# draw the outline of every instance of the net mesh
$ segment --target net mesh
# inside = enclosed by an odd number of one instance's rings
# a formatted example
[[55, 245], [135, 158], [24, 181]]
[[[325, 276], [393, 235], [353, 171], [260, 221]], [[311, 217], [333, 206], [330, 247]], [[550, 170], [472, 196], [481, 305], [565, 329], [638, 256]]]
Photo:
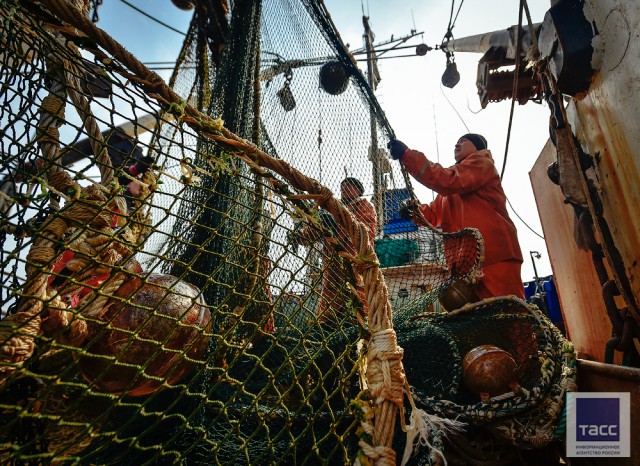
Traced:
[[[443, 234], [429, 226], [419, 228], [399, 215], [399, 204], [413, 193], [398, 165], [390, 164], [384, 148], [393, 133], [366, 80], [341, 42], [321, 2], [235, 1], [232, 11], [208, 1], [198, 5], [169, 87], [79, 12], [88, 4], [53, 1], [2, 2], [0, 111], [2, 163], [0, 192], [2, 285], [0, 289], [0, 459], [10, 463], [65, 461], [135, 464], [180, 462], [215, 463], [343, 463], [377, 458], [391, 446], [397, 411], [445, 418], [465, 415], [465, 422], [483, 425], [467, 411], [478, 402], [461, 384], [461, 361], [467, 351], [480, 344], [493, 344], [511, 352], [519, 367], [518, 380], [525, 392], [509, 393], [503, 413], [519, 413], [561, 386], [564, 342], [535, 310], [514, 299], [484, 302], [472, 312], [440, 316], [438, 298], [452, 283], [475, 281], [482, 258], [482, 241], [475, 230]], [[441, 450], [440, 429], [420, 429]], [[414, 396], [402, 397], [405, 371]], [[528, 436], [502, 435], [527, 445]], [[557, 361], [550, 373], [541, 358]], [[424, 461], [437, 461], [437, 455], [426, 451]], [[556, 404], [566, 386], [552, 396]]]

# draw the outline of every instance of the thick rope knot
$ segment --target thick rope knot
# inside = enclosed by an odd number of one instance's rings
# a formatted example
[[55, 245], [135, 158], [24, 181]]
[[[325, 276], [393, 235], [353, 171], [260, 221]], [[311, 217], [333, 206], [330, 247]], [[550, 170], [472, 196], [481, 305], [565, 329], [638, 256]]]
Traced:
[[377, 405], [386, 399], [399, 407], [403, 407], [403, 388], [405, 381], [405, 377], [402, 364], [403, 350], [397, 345], [396, 332], [392, 329], [386, 329], [373, 333], [369, 344], [367, 356], [368, 372], [368, 376], [370, 383], [370, 393]]
[[57, 239], [61, 238], [65, 234], [69, 227], [67, 223], [64, 219], [59, 217], [55, 217], [50, 221], [46, 223], [43, 227], [43, 231]]
[[[0, 366], [0, 383], [4, 381], [5, 374], [8, 376], [14, 369], [10, 364], [19, 364], [32, 355], [35, 345], [33, 338], [38, 334], [40, 327], [40, 320], [38, 314], [25, 313], [19, 314], [12, 314], [12, 319], [5, 318], [0, 324], [0, 337], [2, 337], [2, 343], [0, 346], [0, 358], [3, 362]], [[27, 336], [32, 338], [25, 338]]]
[[64, 344], [72, 346], [80, 346], [88, 334], [87, 323], [83, 320], [77, 319], [74, 313], [68, 310], [61, 296], [56, 294], [50, 301], [45, 311], [43, 320], [41, 325], [41, 329], [45, 334], [54, 336], [58, 342]]
[[548, 445], [553, 439], [552, 430], [550, 432], [548, 429], [540, 428], [536, 428], [531, 436], [526, 439], [536, 448], [542, 448]]
[[[32, 355], [35, 349], [35, 338], [40, 331], [41, 318], [40, 314], [43, 304], [41, 300], [30, 298], [23, 298], [19, 311], [4, 318], [0, 323], [0, 385], [26, 360]], [[37, 295], [39, 289], [43, 288], [41, 280], [23, 294], [28, 295]]]
[[37, 126], [37, 131], [36, 129], [38, 141], [42, 144], [52, 144], [59, 145], [59, 131], [56, 127], [52, 126]]
[[58, 171], [49, 173], [48, 178], [50, 183], [52, 187], [61, 192], [66, 193], [73, 193], [74, 198], [77, 198], [80, 194], [81, 190], [79, 186], [71, 177], [67, 172], [63, 171]]
[[98, 187], [91, 185], [84, 189], [78, 200], [70, 205], [65, 211], [65, 218], [71, 223], [76, 223], [82, 226], [89, 224], [95, 227], [99, 227], [111, 224], [114, 214], [111, 208], [112, 202], [108, 200], [106, 194]]
[[40, 108], [40, 113], [48, 113], [61, 120], [63, 120], [65, 116], [65, 104], [58, 96], [49, 95], [44, 97]]
[[396, 453], [391, 447], [383, 446], [378, 446], [374, 447], [362, 440], [360, 440], [359, 445], [363, 453], [377, 466], [396, 466]]
[[40, 265], [40, 266], [52, 263], [56, 256], [56, 253], [52, 247], [48, 246], [40, 246], [34, 245], [30, 250], [27, 257], [27, 263]]

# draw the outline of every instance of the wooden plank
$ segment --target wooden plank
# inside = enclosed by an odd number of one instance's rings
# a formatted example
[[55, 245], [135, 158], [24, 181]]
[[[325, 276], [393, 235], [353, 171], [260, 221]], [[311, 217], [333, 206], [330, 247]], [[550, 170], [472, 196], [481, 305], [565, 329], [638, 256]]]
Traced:
[[552, 143], [548, 141], [529, 174], [550, 258], [564, 320], [569, 339], [573, 342], [580, 356], [585, 359], [592, 359], [603, 362], [606, 343], [611, 336], [612, 327], [607, 315], [599, 281], [590, 252], [578, 248], [573, 234], [575, 217], [573, 208], [565, 203], [560, 187], [552, 183], [547, 176], [547, 166], [556, 160], [556, 151]]

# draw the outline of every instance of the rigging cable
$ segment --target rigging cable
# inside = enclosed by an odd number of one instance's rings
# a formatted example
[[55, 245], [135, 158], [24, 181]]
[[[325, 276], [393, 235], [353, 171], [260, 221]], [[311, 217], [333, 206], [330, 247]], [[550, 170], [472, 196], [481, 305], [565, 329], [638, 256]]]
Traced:
[[469, 112], [475, 115], [479, 114], [483, 109], [481, 107], [479, 110], [475, 111], [471, 109], [470, 105], [470, 101], [467, 94], [467, 108]]
[[544, 236], [538, 233], [521, 218], [513, 207], [508, 197], [507, 198], [507, 202], [512, 211], [521, 222], [533, 233], [537, 236], [544, 240]]
[[181, 35], [186, 36], [186, 33], [183, 32], [156, 18], [137, 7], [126, 0], [119, 0], [123, 3], [141, 14], [155, 22]]
[[444, 92], [442, 83], [440, 83], [440, 89], [442, 94], [445, 98], [458, 117], [459, 117], [465, 128], [467, 132], [471, 132], [466, 123], [451, 101], [449, 99]]
[[[501, 176], [502, 180], [506, 164], [509, 142], [515, 101], [518, 84], [519, 68], [521, 64], [520, 54], [522, 29], [522, 12], [524, 8], [527, 15], [531, 36], [536, 50], [538, 49], [537, 42], [537, 38], [534, 31], [528, 7], [526, 0], [521, 0], [520, 5], [517, 37], [516, 56], [516, 67], [514, 79], [514, 84], [511, 109], [504, 160]], [[516, 217], [533, 233], [544, 240], [544, 236], [538, 233], [523, 220], [511, 204], [507, 197], [507, 202], [510, 208]]]
[[[458, 9], [454, 18], [453, 14], [455, 6], [455, 0], [452, 0], [451, 7], [449, 22], [447, 27], [447, 31], [444, 36], [442, 41], [443, 43], [453, 37], [452, 30], [454, 27], [463, 4], [465, 0], [461, 0]], [[464, 120], [455, 107], [443, 91], [441, 81], [440, 86], [441, 92], [451, 107], [460, 119], [468, 132], [470, 131]], [[449, 58], [452, 53], [447, 52], [447, 62], [449, 62]]]
[[508, 154], [514, 112], [515, 104], [517, 97], [520, 67], [522, 62], [521, 57], [522, 25], [523, 6], [525, 0], [520, 1], [518, 25], [516, 40], [515, 65], [514, 77], [514, 81], [512, 89], [512, 97], [509, 120], [506, 141], [503, 163], [500, 175], [500, 179], [502, 180], [505, 172]]
[[[440, 164], [439, 139], [438, 136], [437, 123], [435, 107], [435, 103], [433, 97], [433, 92], [432, 94], [432, 102], [434, 129], [435, 134], [436, 152], [437, 163]], [[435, 200], [435, 195], [433, 189], [432, 192], [432, 201]]]
[[451, 9], [448, 27], [447, 26], [447, 31], [443, 39], [443, 44], [447, 40], [453, 37], [452, 31], [454, 27], [456, 22], [462, 6], [465, 0], [461, 0], [460, 4], [456, 13], [455, 18], [453, 17], [453, 13], [455, 5], [455, 0], [452, 0]]
[[[377, 57], [376, 60], [380, 60], [396, 58], [402, 58], [415, 57], [419, 57], [419, 55], [413, 54], [410, 54], [406, 55], [401, 55], [382, 57]], [[365, 62], [368, 60], [366, 59], [356, 59], [356, 61], [361, 62]]]

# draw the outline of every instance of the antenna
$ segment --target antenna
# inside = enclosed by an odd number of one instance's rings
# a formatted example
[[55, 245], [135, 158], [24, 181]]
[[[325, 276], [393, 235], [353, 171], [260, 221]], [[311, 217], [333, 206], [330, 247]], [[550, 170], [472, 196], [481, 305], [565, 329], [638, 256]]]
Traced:
[[541, 254], [537, 251], [530, 251], [530, 254], [535, 276], [536, 284], [539, 285], [540, 279], [538, 275], [537, 269], [536, 266], [535, 259], [541, 259]]

